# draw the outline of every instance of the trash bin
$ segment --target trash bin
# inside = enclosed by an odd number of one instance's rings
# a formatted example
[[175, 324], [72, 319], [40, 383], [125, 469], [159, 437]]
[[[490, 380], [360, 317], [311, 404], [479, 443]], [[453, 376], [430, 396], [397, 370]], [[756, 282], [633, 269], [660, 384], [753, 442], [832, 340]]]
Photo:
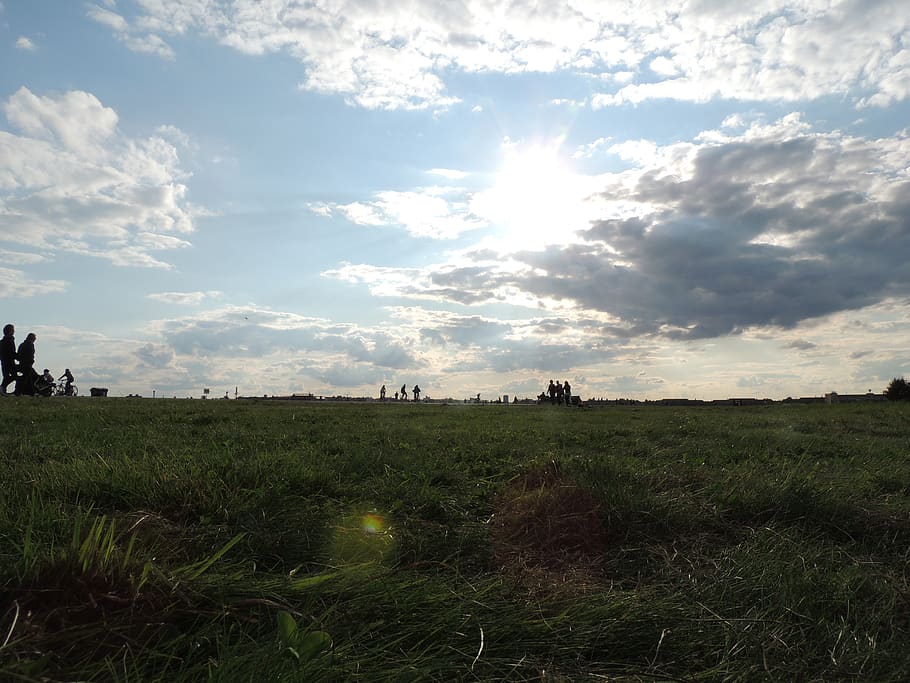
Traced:
[[92, 387], [90, 390], [90, 397], [107, 397], [108, 392], [108, 388], [103, 388]]

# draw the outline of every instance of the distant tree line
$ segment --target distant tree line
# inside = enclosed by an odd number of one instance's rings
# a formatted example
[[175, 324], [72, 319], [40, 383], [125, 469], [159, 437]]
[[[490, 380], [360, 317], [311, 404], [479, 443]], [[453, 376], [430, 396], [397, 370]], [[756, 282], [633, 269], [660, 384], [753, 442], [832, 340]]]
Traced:
[[892, 379], [885, 391], [885, 395], [889, 401], [910, 401], [910, 385], [903, 377]]

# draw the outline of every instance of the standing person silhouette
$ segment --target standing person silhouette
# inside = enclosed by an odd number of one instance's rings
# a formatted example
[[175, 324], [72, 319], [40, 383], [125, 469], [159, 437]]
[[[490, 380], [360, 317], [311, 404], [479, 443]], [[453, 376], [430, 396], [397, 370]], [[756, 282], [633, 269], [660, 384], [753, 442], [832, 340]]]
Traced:
[[406, 386], [407, 385], [403, 384], [400, 390], [401, 401], [402, 400], [407, 401], [408, 396]]
[[565, 398], [565, 402], [567, 406], [570, 406], [572, 401], [571, 386], [568, 380], [563, 383], [563, 387]]
[[19, 364], [19, 371], [20, 375], [17, 380], [16, 387], [16, 395], [34, 395], [35, 391], [34, 386], [34, 382], [36, 378], [36, 374], [34, 370], [35, 356], [35, 348], [34, 343], [38, 337], [33, 333], [29, 333], [26, 338], [19, 346], [17, 352], [17, 357]]
[[0, 395], [6, 395], [8, 385], [16, 381], [17, 377], [15, 334], [15, 329], [13, 324], [6, 324], [3, 329], [3, 336], [0, 342], [0, 366], [2, 366], [2, 384], [0, 384]]
[[547, 388], [547, 393], [549, 394], [550, 402], [555, 404], [556, 400], [556, 387], [552, 379], [550, 379], [549, 384]]
[[562, 404], [564, 399], [564, 387], [560, 381], [557, 381], [556, 386], [556, 392], [557, 404]]
[[386, 393], [386, 387], [384, 384], [381, 386], [380, 393], [380, 399], [381, 401], [385, 401]]
[[414, 402], [418, 402], [421, 391], [419, 385], [415, 384], [412, 391], [414, 399], [413, 397]]

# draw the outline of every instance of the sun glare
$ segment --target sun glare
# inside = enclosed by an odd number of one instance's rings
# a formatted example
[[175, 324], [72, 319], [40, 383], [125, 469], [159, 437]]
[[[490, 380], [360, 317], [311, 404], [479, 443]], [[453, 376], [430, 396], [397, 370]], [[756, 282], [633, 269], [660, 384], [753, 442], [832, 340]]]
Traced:
[[525, 148], [509, 147], [493, 186], [475, 197], [473, 209], [500, 229], [496, 241], [508, 250], [529, 249], [540, 249], [549, 244], [562, 244], [570, 241], [574, 232], [584, 226], [584, 220], [579, 221], [586, 192], [582, 178], [572, 172], [560, 157], [557, 145], [537, 145]]

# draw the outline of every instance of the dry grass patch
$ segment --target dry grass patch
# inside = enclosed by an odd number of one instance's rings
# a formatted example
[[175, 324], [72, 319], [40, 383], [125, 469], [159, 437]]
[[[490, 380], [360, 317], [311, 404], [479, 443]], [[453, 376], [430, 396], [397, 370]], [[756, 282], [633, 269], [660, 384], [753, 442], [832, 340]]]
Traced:
[[599, 572], [602, 567], [606, 538], [599, 502], [588, 490], [566, 476], [558, 465], [552, 462], [523, 475], [509, 485], [498, 497], [491, 523], [495, 561], [501, 569], [512, 572], [541, 571], [556, 575], [591, 576]]

